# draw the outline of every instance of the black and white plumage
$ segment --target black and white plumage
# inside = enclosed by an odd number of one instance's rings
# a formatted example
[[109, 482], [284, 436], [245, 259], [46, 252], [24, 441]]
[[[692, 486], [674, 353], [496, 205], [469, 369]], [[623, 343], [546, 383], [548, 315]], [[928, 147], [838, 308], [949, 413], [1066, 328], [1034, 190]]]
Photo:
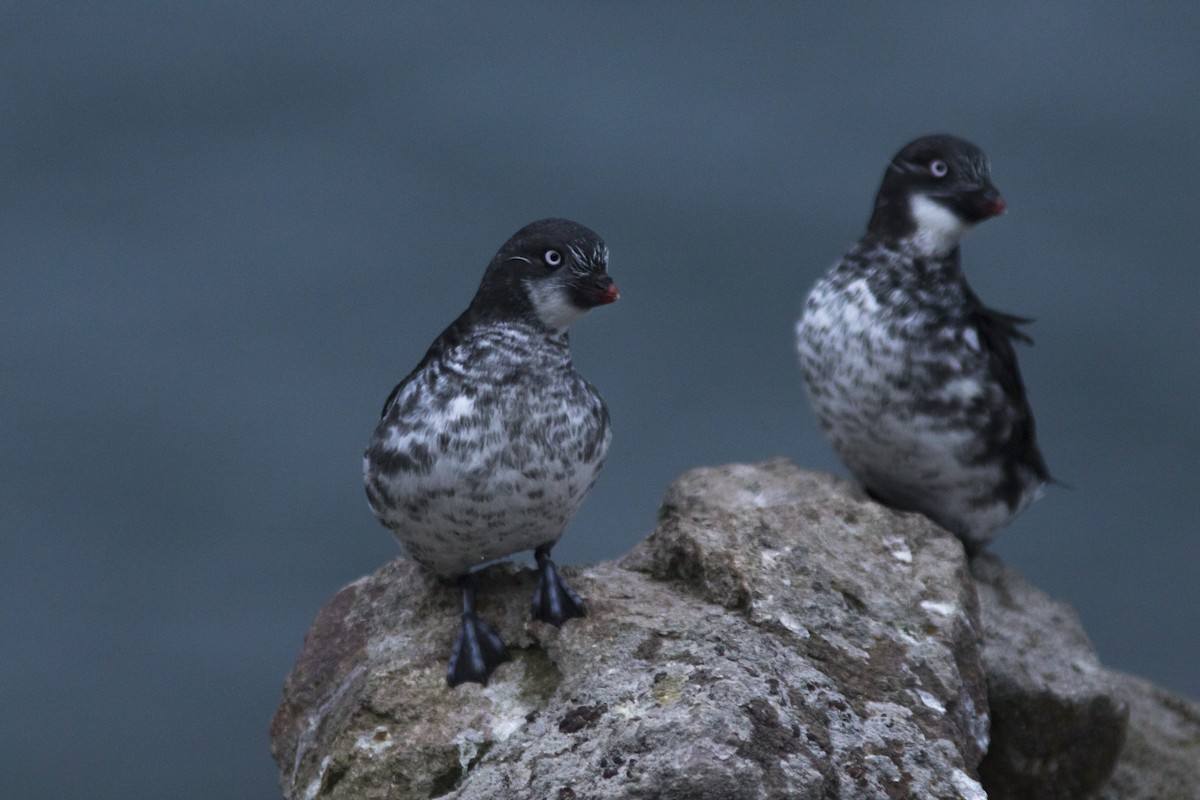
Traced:
[[509, 657], [501, 639], [476, 614], [470, 571], [480, 565], [527, 549], [535, 549], [540, 577], [532, 605], [533, 617], [558, 625], [585, 612], [584, 604], [560, 576], [548, 554], [599, 475], [611, 438], [608, 411], [598, 391], [575, 371], [566, 328], [593, 307], [616, 301], [619, 292], [607, 272], [608, 250], [600, 237], [582, 225], [561, 218], [532, 222], [507, 240], [492, 260], [468, 309], [438, 337], [416, 368], [392, 390], [364, 457], [364, 478], [370, 507], [417, 561], [442, 578], [460, 580], [463, 590], [463, 623], [446, 676], [451, 686], [466, 681], [486, 683], [494, 667]]
[[1004, 212], [1006, 205], [992, 182], [988, 160], [978, 147], [957, 137], [937, 134], [912, 141], [894, 157], [884, 176], [866, 234], [812, 288], [797, 326], [798, 354], [812, 406], [835, 451], [871, 496], [892, 507], [921, 512], [959, 537], [972, 554], [1039, 495], [1050, 476], [1035, 439], [1035, 427], [1012, 342], [1030, 340], [1017, 327], [1028, 320], [986, 308], [969, 287], [960, 265], [959, 239], [977, 223]]

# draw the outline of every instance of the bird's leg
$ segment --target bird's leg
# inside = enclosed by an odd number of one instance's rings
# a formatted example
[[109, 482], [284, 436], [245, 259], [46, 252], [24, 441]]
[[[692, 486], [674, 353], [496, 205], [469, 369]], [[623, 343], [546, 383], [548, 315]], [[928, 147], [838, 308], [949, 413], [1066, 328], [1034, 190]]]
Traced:
[[538, 567], [538, 581], [532, 601], [531, 611], [534, 619], [560, 626], [570, 618], [586, 616], [586, 609], [582, 599], [568, 586], [550, 557], [551, 545], [542, 545], [535, 550], [535, 557]]
[[460, 630], [451, 655], [446, 676], [449, 686], [454, 687], [463, 682], [476, 682], [486, 686], [493, 671], [501, 663], [511, 659], [504, 643], [489, 625], [478, 617], [475, 611], [475, 593], [473, 575], [469, 573], [462, 576], [458, 581], [462, 591], [463, 610]]

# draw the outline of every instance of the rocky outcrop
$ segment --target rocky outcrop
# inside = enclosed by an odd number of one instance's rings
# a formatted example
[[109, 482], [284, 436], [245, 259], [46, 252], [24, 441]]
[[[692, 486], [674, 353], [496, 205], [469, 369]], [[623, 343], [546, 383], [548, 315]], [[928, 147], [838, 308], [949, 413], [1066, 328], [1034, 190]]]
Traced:
[[[1099, 787], [1103, 799], [1191, 796], [1130, 793], [1161, 747], [1196, 746], [1200, 732], [1194, 707], [1179, 700], [1164, 717], [1165, 696], [1100, 669], [1072, 614], [1027, 586], [996, 561], [977, 561], [973, 580], [956, 540], [919, 516], [893, 513], [859, 496], [847, 483], [776, 461], [692, 471], [668, 491], [656, 530], [622, 560], [566, 572], [589, 605], [589, 616], [558, 629], [528, 619], [534, 571], [509, 563], [489, 567], [478, 576], [480, 610], [509, 644], [514, 660], [498, 669], [488, 687], [445, 688], [444, 664], [458, 621], [458, 595], [403, 558], [344, 588], [320, 613], [287, 684], [272, 730], [272, 748], [287, 798], [962, 798], [1009, 797], [1073, 797]], [[1178, 785], [1200, 779], [1200, 765], [1182, 755], [1167, 777]], [[1111, 779], [1105, 781], [1123, 741], [1128, 741]]]
[[1114, 771], [1096, 794], [1094, 800], [1200, 800], [1200, 704], [1190, 702], [1132, 676], [1110, 673], [1116, 680], [1116, 696], [1129, 707], [1129, 722], [1125, 742]]
[[1124, 740], [1129, 706], [1119, 695], [1116, 676], [1102, 668], [1074, 612], [1027, 584], [992, 555], [983, 555], [971, 563], [983, 612], [985, 636], [984, 658], [987, 674], [992, 743], [980, 770], [992, 800], [1025, 800], [1032, 797], [1054, 800], [1088, 797], [1110, 775]]

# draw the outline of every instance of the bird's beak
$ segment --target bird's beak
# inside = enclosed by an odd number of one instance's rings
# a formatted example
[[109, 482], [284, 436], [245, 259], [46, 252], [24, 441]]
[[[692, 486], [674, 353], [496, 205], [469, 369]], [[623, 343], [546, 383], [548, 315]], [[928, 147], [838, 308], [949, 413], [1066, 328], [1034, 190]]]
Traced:
[[586, 291], [590, 299], [597, 305], [609, 304], [614, 302], [619, 299], [620, 293], [614, 281], [609, 276], [605, 275], [595, 279]]
[[1007, 210], [1007, 204], [996, 187], [989, 182], [979, 190], [971, 193], [965, 198], [968, 215], [978, 221], [1002, 215]]

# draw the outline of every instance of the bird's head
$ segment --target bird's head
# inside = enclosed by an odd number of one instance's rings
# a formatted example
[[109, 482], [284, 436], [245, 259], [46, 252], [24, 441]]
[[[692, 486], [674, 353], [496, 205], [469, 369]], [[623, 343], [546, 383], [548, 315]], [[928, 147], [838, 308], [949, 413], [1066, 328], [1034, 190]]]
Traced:
[[874, 234], [897, 239], [909, 239], [921, 250], [929, 255], [941, 256], [953, 250], [966, 232], [981, 221], [1004, 213], [1006, 204], [991, 179], [989, 162], [982, 150], [970, 142], [954, 136], [942, 134], [922, 137], [909, 143], [895, 155], [886, 172], [876, 199], [875, 208], [867, 231]]
[[511, 237], [499, 250], [488, 267], [472, 305], [473, 311], [484, 316], [517, 316], [535, 321], [554, 331], [562, 331], [594, 307], [615, 302], [619, 296], [617, 287], [607, 272], [608, 250], [602, 239], [588, 228], [567, 219], [543, 219], [527, 225]]

